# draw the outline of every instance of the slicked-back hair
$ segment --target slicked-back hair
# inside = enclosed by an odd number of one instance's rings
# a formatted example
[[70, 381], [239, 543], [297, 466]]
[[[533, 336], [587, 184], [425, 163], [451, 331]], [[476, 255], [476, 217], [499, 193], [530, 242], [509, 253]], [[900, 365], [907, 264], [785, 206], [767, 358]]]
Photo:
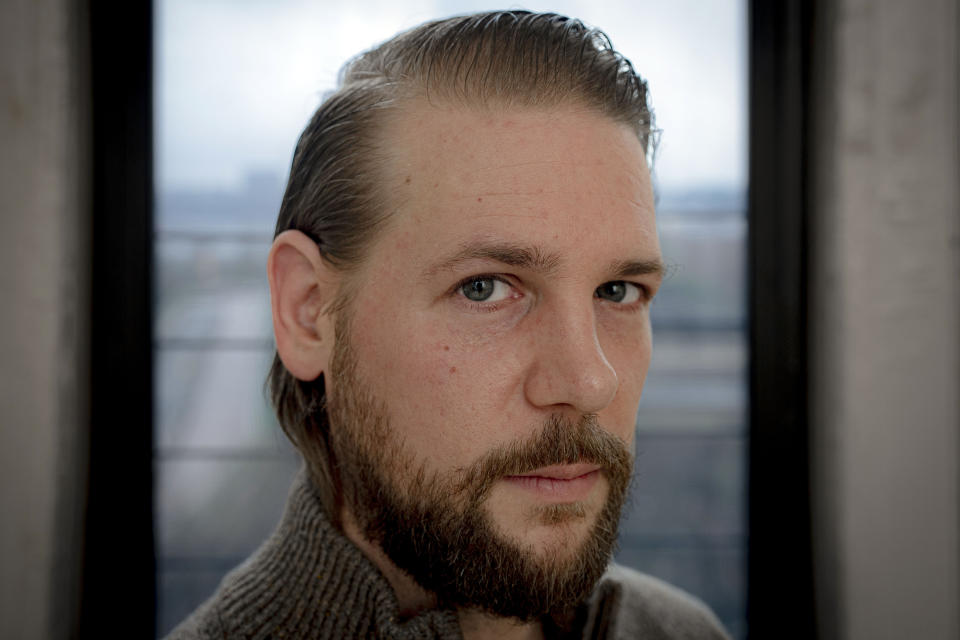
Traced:
[[[299, 230], [315, 241], [324, 260], [346, 274], [358, 266], [392, 210], [390, 201], [380, 186], [386, 152], [379, 136], [386, 118], [413, 101], [476, 109], [547, 108], [566, 106], [591, 109], [634, 130], [649, 160], [652, 154], [654, 125], [647, 87], [628, 60], [614, 50], [606, 34], [562, 15], [521, 11], [495, 11], [430, 22], [403, 33], [349, 61], [341, 71], [338, 88], [324, 100], [299, 138], [276, 226], [277, 234], [289, 229]], [[331, 518], [338, 520], [339, 482], [330, 444], [323, 375], [310, 382], [294, 378], [276, 355], [267, 381], [281, 427], [304, 457], [311, 477]], [[329, 312], [347, 314], [349, 292], [343, 290]]]

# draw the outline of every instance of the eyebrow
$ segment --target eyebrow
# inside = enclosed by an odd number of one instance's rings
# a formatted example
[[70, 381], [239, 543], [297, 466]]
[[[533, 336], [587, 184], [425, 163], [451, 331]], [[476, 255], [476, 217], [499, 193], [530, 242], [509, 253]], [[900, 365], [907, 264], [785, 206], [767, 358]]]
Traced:
[[463, 262], [476, 259], [496, 261], [510, 266], [549, 274], [555, 271], [561, 261], [559, 255], [545, 252], [537, 247], [527, 247], [505, 242], [478, 241], [465, 244], [458, 251], [429, 267], [423, 274], [427, 277], [431, 277], [442, 271], [451, 270]]
[[619, 277], [626, 277], [646, 275], [655, 275], [662, 279], [666, 273], [666, 267], [662, 260], [658, 259], [653, 259], [649, 260], [635, 260], [615, 261], [609, 271]]
[[[544, 251], [538, 247], [530, 247], [504, 242], [475, 241], [465, 244], [457, 251], [424, 270], [424, 278], [430, 278], [440, 272], [452, 270], [463, 262], [476, 259], [496, 261], [509, 266], [537, 272], [547, 275], [555, 273], [562, 261], [558, 254]], [[625, 277], [645, 275], [656, 275], [662, 277], [667, 269], [659, 258], [648, 260], [620, 260], [612, 262], [608, 270], [616, 277]]]

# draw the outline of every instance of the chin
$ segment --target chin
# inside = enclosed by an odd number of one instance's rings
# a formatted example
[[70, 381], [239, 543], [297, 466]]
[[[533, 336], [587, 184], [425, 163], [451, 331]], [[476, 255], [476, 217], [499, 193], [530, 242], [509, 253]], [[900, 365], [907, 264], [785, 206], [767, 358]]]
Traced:
[[537, 505], [525, 507], [520, 518], [492, 517], [502, 537], [535, 557], [543, 559], [562, 559], [575, 556], [582, 546], [590, 536], [599, 516], [600, 506], [586, 502]]

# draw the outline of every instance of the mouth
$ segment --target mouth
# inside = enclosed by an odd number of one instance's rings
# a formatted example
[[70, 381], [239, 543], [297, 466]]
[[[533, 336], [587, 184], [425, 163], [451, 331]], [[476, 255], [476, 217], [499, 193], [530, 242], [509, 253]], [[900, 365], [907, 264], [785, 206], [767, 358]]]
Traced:
[[594, 464], [564, 464], [545, 467], [524, 474], [505, 476], [504, 481], [541, 501], [557, 504], [576, 502], [585, 499], [602, 474], [602, 467]]

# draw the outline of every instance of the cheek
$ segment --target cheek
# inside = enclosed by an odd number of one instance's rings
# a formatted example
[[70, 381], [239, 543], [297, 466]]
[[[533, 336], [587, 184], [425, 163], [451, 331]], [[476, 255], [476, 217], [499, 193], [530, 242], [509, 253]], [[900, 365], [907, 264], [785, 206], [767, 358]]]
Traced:
[[391, 316], [364, 316], [368, 319], [355, 325], [354, 341], [363, 379], [371, 386], [371, 392], [387, 405], [393, 429], [400, 433], [412, 451], [418, 452], [418, 458], [445, 462], [449, 468], [463, 466], [484, 453], [498, 438], [500, 429], [511, 422], [510, 413], [504, 405], [506, 377], [503, 368], [491, 361], [496, 355], [489, 351], [471, 349], [445, 335], [443, 326], [419, 315], [408, 319], [395, 314]]
[[642, 385], [649, 367], [652, 353], [652, 337], [648, 319], [644, 318], [638, 321], [619, 322], [615, 319], [601, 324], [601, 344], [608, 360], [617, 372], [622, 386]]
[[650, 331], [648, 329], [641, 331], [624, 332], [612, 336], [608, 334], [607, 342], [611, 346], [604, 349], [608, 359], [617, 373], [619, 385], [616, 399], [610, 409], [611, 418], [617, 425], [618, 435], [633, 437], [635, 418], [651, 360], [652, 346]]

